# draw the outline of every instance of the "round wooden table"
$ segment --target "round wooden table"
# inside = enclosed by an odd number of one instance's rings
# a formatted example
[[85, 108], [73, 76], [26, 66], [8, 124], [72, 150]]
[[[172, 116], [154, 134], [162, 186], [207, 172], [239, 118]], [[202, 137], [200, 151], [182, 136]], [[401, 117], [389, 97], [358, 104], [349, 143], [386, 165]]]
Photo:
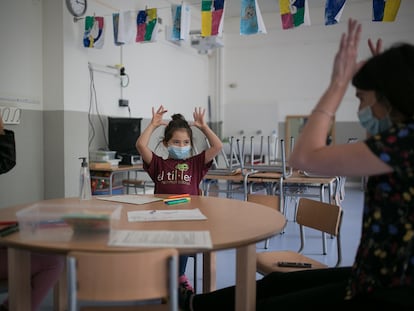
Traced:
[[[212, 243], [212, 249], [198, 248], [177, 248], [181, 254], [203, 253], [203, 291], [210, 291], [215, 289], [215, 251], [227, 249], [236, 249], [236, 310], [255, 310], [256, 280], [256, 244], [280, 232], [284, 228], [286, 221], [285, 217], [279, 212], [266, 206], [244, 201], [224, 198], [203, 196], [191, 196], [191, 201], [187, 203], [167, 206], [163, 201], [141, 204], [130, 204], [93, 199], [86, 203], [96, 207], [114, 205], [122, 206], [121, 218], [117, 225], [117, 229], [133, 230], [160, 230], [209, 231]], [[29, 269], [30, 251], [36, 251], [65, 254], [74, 250], [109, 251], [129, 251], [130, 247], [118, 247], [108, 246], [108, 235], [93, 235], [89, 238], [83, 239], [72, 239], [68, 241], [27, 239], [19, 232], [0, 238], [0, 245], [8, 247], [9, 265], [9, 293], [11, 310], [30, 310], [30, 276]], [[127, 218], [127, 212], [137, 210], [188, 209], [197, 208], [206, 216], [207, 220], [166, 221], [150, 222], [129, 222]], [[0, 220], [16, 220], [16, 212], [32, 204], [0, 209]], [[76, 204], [86, 204], [77, 198], [65, 198], [37, 202], [33, 204], [55, 204], [57, 209], [61, 205]], [[61, 293], [60, 297], [65, 297], [65, 293]], [[61, 303], [60, 310], [65, 304]]]

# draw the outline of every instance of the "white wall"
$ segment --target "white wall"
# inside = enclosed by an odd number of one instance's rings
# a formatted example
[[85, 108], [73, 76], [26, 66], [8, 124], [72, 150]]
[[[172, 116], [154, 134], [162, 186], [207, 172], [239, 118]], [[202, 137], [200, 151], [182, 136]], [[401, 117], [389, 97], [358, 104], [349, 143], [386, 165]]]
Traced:
[[42, 63], [40, 60], [42, 56], [42, 17], [41, 19], [42, 5], [40, 0], [26, 1], [4, 0], [0, 2], [0, 96], [0, 106], [10, 106], [27, 108], [37, 110], [42, 110], [42, 80], [41, 76], [42, 68]]
[[[87, 49], [82, 46], [83, 20], [75, 23], [66, 9], [64, 0], [1, 0], [0, 8], [0, 106], [22, 107], [22, 124], [5, 126], [16, 131], [18, 164], [12, 171], [0, 176], [0, 207], [33, 201], [56, 195], [77, 196], [79, 165], [78, 157], [88, 152], [88, 142], [85, 137], [88, 126], [87, 116], [90, 103], [90, 86], [88, 62], [106, 65], [124, 64], [131, 80], [129, 86], [123, 90], [123, 97], [130, 100], [132, 117], [151, 118], [151, 106], [165, 105], [171, 113], [180, 112], [190, 119], [194, 106], [207, 106], [207, 96], [212, 95], [213, 121], [223, 121], [225, 136], [241, 128], [234, 120], [244, 120], [246, 132], [262, 129], [264, 135], [274, 129], [273, 119], [283, 123], [285, 114], [308, 113], [327, 84], [333, 56], [336, 50], [340, 33], [345, 29], [346, 23], [327, 27], [322, 24], [323, 11], [311, 12], [312, 26], [285, 31], [280, 29], [280, 16], [276, 14], [263, 15], [269, 34], [244, 37], [239, 36], [239, 19], [226, 19], [224, 23], [225, 48], [210, 56], [200, 55], [186, 43], [180, 48], [165, 41], [163, 31], [155, 43], [124, 46], [121, 60], [120, 48], [113, 45], [111, 14], [118, 9], [136, 10], [145, 8], [149, 1], [137, 0], [122, 0], [88, 1], [89, 7], [87, 15], [105, 15], [106, 27], [105, 47], [101, 50]], [[343, 22], [350, 16], [363, 20], [363, 39], [381, 36], [387, 45], [398, 40], [413, 41], [414, 23], [412, 17], [414, 10], [414, 0], [403, 0], [396, 23], [370, 23], [370, 0], [361, 0], [345, 8]], [[128, 109], [117, 107], [121, 91], [117, 77], [96, 73], [95, 80], [99, 111], [102, 115], [129, 116]], [[337, 116], [337, 121], [356, 121], [356, 102], [350, 90]], [[170, 21], [170, 0], [150, 0], [151, 6], [157, 7], [165, 25]], [[199, 29], [199, 12], [195, 12], [191, 29]], [[361, 57], [368, 57], [368, 48], [361, 46]], [[302, 91], [295, 91], [294, 85], [301, 85]], [[237, 84], [237, 88], [228, 88], [231, 83]], [[249, 110], [251, 104], [261, 107]], [[97, 114], [95, 103], [91, 113]]]
[[[262, 15], [267, 29], [267, 34], [239, 36], [239, 19], [235, 18], [225, 21], [224, 30], [225, 34], [223, 64], [224, 68], [222, 120], [224, 125], [223, 132], [225, 137], [238, 134], [242, 125], [246, 125], [245, 135], [254, 135], [257, 130], [261, 129], [264, 135], [269, 135], [278, 122], [284, 122], [286, 115], [300, 115], [309, 113], [328, 84], [334, 56], [337, 50], [341, 33], [346, 30], [348, 17], [355, 18], [362, 22], [363, 30], [360, 49], [360, 59], [369, 57], [369, 50], [366, 42], [368, 38], [383, 38], [385, 48], [393, 43], [401, 40], [414, 43], [414, 1], [403, 0], [395, 22], [389, 23], [371, 22], [372, 0], [346, 3], [340, 24], [328, 26], [324, 26], [324, 7], [310, 10], [311, 26], [301, 26], [294, 29], [282, 30], [279, 13]], [[336, 121], [357, 121], [356, 111], [358, 103], [351, 86], [336, 116]], [[268, 122], [271, 118], [275, 122]]]
[[[78, 195], [79, 156], [88, 155], [88, 115], [90, 100], [90, 86], [88, 62], [109, 65], [123, 63], [131, 80], [129, 86], [123, 90], [124, 97], [130, 100], [131, 116], [151, 118], [151, 107], [164, 104], [171, 113], [181, 112], [188, 118], [192, 118], [192, 112], [195, 106], [207, 107], [207, 99], [209, 91], [209, 56], [199, 54], [187, 44], [179, 47], [164, 41], [165, 32], [160, 32], [157, 43], [135, 44], [123, 48], [122, 61], [119, 47], [113, 45], [111, 14], [118, 9], [129, 10], [144, 9], [149, 2], [126, 0], [88, 1], [89, 7], [86, 15], [104, 15], [106, 26], [105, 46], [100, 51], [82, 47], [84, 21], [74, 22], [66, 9], [64, 0], [1, 0], [0, 8], [0, 106], [22, 108], [21, 124], [5, 126], [16, 132], [17, 156], [17, 166], [10, 172], [0, 176], [0, 207], [34, 201], [45, 198]], [[118, 107], [120, 92], [119, 79], [109, 75], [95, 73], [97, 105], [93, 104], [92, 114], [100, 113], [104, 116], [129, 116], [128, 109]], [[170, 18], [170, 0], [150, 1], [154, 7], [160, 8], [159, 13], [166, 25]], [[31, 109], [41, 113], [31, 113]], [[104, 135], [98, 127], [99, 135]]]
[[[150, 3], [143, 1], [120, 0], [122, 1], [106, 1], [110, 6], [124, 10], [131, 10], [136, 12], [143, 9], [147, 6], [158, 8], [158, 14], [162, 19], [156, 42], [150, 43], [133, 43], [120, 47], [113, 44], [112, 13], [117, 12], [90, 0], [87, 15], [105, 16], [105, 41], [103, 49], [91, 49], [82, 47], [82, 39], [84, 24], [83, 20], [74, 23], [68, 13], [64, 13], [65, 85], [65, 110], [89, 111], [89, 96], [90, 78], [88, 70], [88, 62], [105, 66], [121, 64], [125, 67], [130, 80], [129, 85], [122, 89], [123, 98], [129, 99], [132, 117], [151, 117], [151, 107], [163, 105], [172, 112], [181, 112], [190, 117], [195, 106], [207, 107], [208, 90], [209, 85], [208, 56], [202, 56], [186, 42], [180, 47], [165, 40], [165, 25], [171, 25], [170, 1], [154, 1]], [[104, 115], [123, 116], [129, 116], [128, 108], [118, 107], [118, 101], [121, 96], [120, 77], [96, 71], [94, 73], [99, 112]], [[92, 108], [92, 113], [98, 113], [95, 104]]]

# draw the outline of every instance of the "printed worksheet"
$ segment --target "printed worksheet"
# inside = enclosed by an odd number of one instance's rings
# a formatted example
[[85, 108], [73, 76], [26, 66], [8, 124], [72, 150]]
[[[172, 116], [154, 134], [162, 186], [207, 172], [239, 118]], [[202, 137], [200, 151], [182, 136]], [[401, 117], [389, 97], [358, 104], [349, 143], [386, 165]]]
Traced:
[[204, 220], [208, 218], [198, 209], [191, 209], [185, 210], [179, 209], [181, 210], [149, 210], [131, 211], [127, 213], [128, 217], [128, 221], [132, 222], [159, 221], [171, 221], [194, 220]]
[[145, 196], [147, 195], [116, 195], [112, 196], [96, 196], [96, 198], [102, 200], [119, 202], [123, 203], [136, 204], [144, 204], [163, 200], [162, 198], [158, 198], [151, 195]]
[[195, 248], [212, 249], [212, 243], [209, 231], [182, 231], [160, 230], [111, 230], [108, 245], [111, 246], [138, 247], [166, 247], [189, 248]]

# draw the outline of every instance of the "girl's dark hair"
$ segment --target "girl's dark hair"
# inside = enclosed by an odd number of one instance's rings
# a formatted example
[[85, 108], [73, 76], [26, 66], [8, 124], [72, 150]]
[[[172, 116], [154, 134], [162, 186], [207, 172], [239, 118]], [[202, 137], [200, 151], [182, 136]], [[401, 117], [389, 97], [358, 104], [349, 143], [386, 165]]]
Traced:
[[414, 46], [407, 43], [398, 43], [382, 53], [371, 58], [362, 66], [352, 79], [352, 83], [356, 88], [364, 90], [372, 90], [376, 92], [377, 96], [384, 96], [388, 101], [391, 107], [408, 117], [414, 116]]
[[166, 143], [172, 138], [173, 134], [176, 130], [186, 130], [190, 138], [191, 144], [192, 145], [193, 145], [192, 134], [192, 130], [189, 124], [181, 114], [175, 114], [171, 117], [172, 119], [168, 124], [165, 129], [164, 134], [164, 143]]

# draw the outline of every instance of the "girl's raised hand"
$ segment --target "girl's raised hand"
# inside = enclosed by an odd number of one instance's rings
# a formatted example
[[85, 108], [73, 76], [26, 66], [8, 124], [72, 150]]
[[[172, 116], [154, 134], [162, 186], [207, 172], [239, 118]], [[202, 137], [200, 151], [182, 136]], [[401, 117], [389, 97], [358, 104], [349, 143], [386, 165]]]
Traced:
[[155, 111], [154, 107], [152, 107], [152, 122], [151, 120], [152, 125], [157, 127], [161, 125], [165, 125], [168, 123], [163, 121], [163, 118], [164, 114], [169, 110], [166, 110], [162, 105]]
[[196, 107], [193, 113], [194, 121], [193, 125], [200, 128], [206, 125], [205, 118], [204, 120], [205, 113], [205, 109], [203, 108], [198, 107], [197, 109]]

